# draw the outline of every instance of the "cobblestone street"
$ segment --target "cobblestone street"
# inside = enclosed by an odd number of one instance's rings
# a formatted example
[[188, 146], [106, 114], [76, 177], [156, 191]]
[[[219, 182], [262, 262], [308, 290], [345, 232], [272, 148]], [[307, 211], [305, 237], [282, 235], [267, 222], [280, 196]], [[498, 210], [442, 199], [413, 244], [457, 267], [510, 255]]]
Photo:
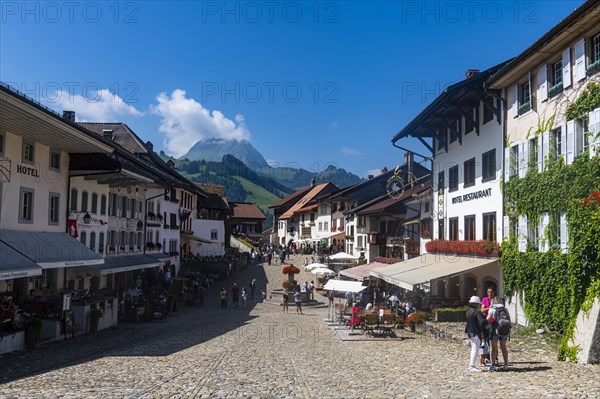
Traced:
[[[554, 356], [537, 350], [511, 351], [510, 371], [494, 373], [466, 373], [469, 349], [456, 342], [407, 333], [403, 341], [343, 341], [322, 322], [327, 316], [327, 308], [305, 308], [304, 315], [296, 315], [293, 305], [286, 315], [276, 303], [249, 300], [246, 309], [220, 309], [217, 296], [220, 285], [213, 286], [203, 308], [181, 307], [180, 312], [163, 323], [124, 324], [113, 330], [44, 345], [34, 351], [15, 353], [0, 357], [0, 398], [320, 398], [480, 398], [484, 397], [547, 398], [600, 398], [600, 368], [596, 366], [580, 366], [551, 360]], [[263, 266], [248, 266], [240, 275], [220, 284], [229, 289], [234, 281], [247, 285], [252, 278], [257, 278], [259, 291], [278, 287], [283, 279], [279, 265]], [[299, 281], [311, 279], [312, 275], [299, 275]]]

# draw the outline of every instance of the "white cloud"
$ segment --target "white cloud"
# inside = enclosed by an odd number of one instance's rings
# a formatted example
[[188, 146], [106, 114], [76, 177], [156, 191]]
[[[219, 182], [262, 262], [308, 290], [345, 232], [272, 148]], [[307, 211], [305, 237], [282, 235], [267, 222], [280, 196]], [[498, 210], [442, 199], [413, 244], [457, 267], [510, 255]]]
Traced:
[[134, 116], [138, 117], [144, 114], [138, 110], [133, 106], [126, 103], [122, 98], [112, 93], [107, 89], [102, 89], [95, 91], [89, 91], [85, 97], [79, 94], [75, 94], [64, 91], [58, 91], [53, 101], [57, 102], [61, 106], [63, 110], [74, 110], [78, 121], [105, 122], [109, 122], [116, 121], [125, 116]]
[[269, 165], [270, 166], [274, 167], [279, 166], [279, 161], [270, 159], [267, 159], [266, 161]]
[[362, 154], [357, 150], [352, 148], [346, 147], [342, 147], [340, 150], [341, 153], [345, 155], [356, 156]]
[[161, 118], [159, 129], [166, 137], [164, 141], [165, 149], [170, 153], [177, 157], [184, 155], [196, 142], [202, 139], [217, 138], [228, 140], [249, 140], [251, 136], [245, 124], [244, 116], [240, 114], [236, 115], [233, 120], [227, 118], [218, 110], [210, 111], [192, 98], [186, 98], [186, 92], [181, 89], [176, 89], [169, 95], [163, 92], [157, 96], [157, 105], [151, 107], [151, 112], [157, 115]]

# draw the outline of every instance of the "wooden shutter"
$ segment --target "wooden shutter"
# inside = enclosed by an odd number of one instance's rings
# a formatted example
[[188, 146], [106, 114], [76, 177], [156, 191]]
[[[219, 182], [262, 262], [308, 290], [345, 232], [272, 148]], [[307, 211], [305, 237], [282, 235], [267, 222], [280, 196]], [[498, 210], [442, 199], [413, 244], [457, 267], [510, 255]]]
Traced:
[[583, 38], [575, 44], [575, 75], [576, 81], [580, 81], [586, 78], [585, 51], [585, 38]]
[[508, 182], [510, 178], [510, 148], [505, 148], [504, 173], [504, 182]]
[[518, 93], [518, 84], [517, 84], [513, 86], [512, 93], [512, 105], [513, 117], [517, 117], [518, 115], [518, 108], [519, 104]]
[[546, 132], [541, 135], [542, 139], [542, 170], [545, 169], [546, 165], [547, 158], [549, 154], [549, 138], [550, 132]]
[[504, 216], [503, 219], [503, 235], [504, 239], [508, 240], [509, 239], [510, 227], [510, 220], [508, 216]]
[[566, 123], [566, 141], [565, 145], [566, 149], [566, 156], [565, 158], [566, 164], [572, 164], [574, 160], [575, 154], [575, 120], [571, 120]]
[[571, 67], [570, 46], [569, 48], [565, 49], [562, 54], [562, 66], [563, 84], [563, 88], [565, 89], [571, 86], [572, 79], [571, 78]]
[[518, 243], [519, 251], [521, 252], [525, 252], [527, 247], [527, 238], [528, 234], [527, 227], [527, 216], [519, 216], [518, 223]]
[[546, 101], [548, 97], [547, 76], [547, 65], [543, 64], [540, 68], [538, 72], [538, 86], [539, 84], [538, 93], [539, 102]]
[[542, 143], [543, 139], [543, 135], [538, 135], [537, 138], [537, 157], [538, 169], [538, 173], [541, 173], [543, 170], [543, 147]]
[[546, 236], [545, 235], [546, 229], [549, 223], [549, 213], [547, 212], [543, 212], [540, 221], [538, 234], [539, 240], [539, 248], [540, 252], [547, 252], [549, 247], [549, 242]]
[[562, 253], [568, 253], [568, 232], [566, 214], [564, 213], [560, 213], [560, 244]]

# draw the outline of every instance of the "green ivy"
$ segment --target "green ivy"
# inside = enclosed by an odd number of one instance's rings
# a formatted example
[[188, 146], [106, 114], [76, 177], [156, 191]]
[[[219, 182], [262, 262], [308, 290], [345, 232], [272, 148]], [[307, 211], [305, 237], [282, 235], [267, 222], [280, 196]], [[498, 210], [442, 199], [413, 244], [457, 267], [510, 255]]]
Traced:
[[[510, 292], [523, 292], [525, 301], [524, 310], [529, 320], [537, 325], [545, 323], [550, 329], [564, 333], [559, 358], [576, 360], [577, 348], [569, 346], [579, 309], [589, 310], [595, 297], [600, 296], [600, 207], [582, 207], [583, 199], [589, 197], [592, 192], [600, 190], [600, 157], [589, 158], [589, 154], [585, 151], [581, 157], [575, 159], [572, 165], [566, 165], [561, 157], [540, 174], [530, 169], [524, 178], [512, 179], [503, 186], [508, 216], [514, 221], [521, 215], [526, 215], [529, 223], [537, 223], [542, 212], [547, 212], [551, 215], [549, 224], [542, 238], [548, 242], [549, 251], [543, 253], [537, 252], [534, 245], [529, 245], [525, 253], [519, 253], [517, 237], [512, 236], [501, 246], [501, 259], [505, 291]], [[569, 254], [561, 253], [556, 233], [560, 222], [556, 216], [561, 212], [565, 212], [568, 220]]]
[[584, 117], [587, 120], [589, 113], [600, 106], [600, 86], [594, 82], [590, 82], [578, 98], [577, 100], [567, 106], [566, 113], [566, 120], [576, 120]]

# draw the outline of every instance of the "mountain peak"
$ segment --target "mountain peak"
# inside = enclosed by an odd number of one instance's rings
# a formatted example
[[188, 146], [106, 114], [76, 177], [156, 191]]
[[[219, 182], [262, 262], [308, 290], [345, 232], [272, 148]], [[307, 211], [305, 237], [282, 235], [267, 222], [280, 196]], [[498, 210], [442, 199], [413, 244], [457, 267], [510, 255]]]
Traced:
[[210, 138], [201, 140], [195, 143], [185, 155], [179, 159], [199, 160], [203, 160], [215, 162], [220, 162], [225, 155], [231, 155], [240, 160], [246, 165], [254, 169], [269, 166], [265, 159], [253, 146], [248, 140], [227, 140], [219, 138]]

